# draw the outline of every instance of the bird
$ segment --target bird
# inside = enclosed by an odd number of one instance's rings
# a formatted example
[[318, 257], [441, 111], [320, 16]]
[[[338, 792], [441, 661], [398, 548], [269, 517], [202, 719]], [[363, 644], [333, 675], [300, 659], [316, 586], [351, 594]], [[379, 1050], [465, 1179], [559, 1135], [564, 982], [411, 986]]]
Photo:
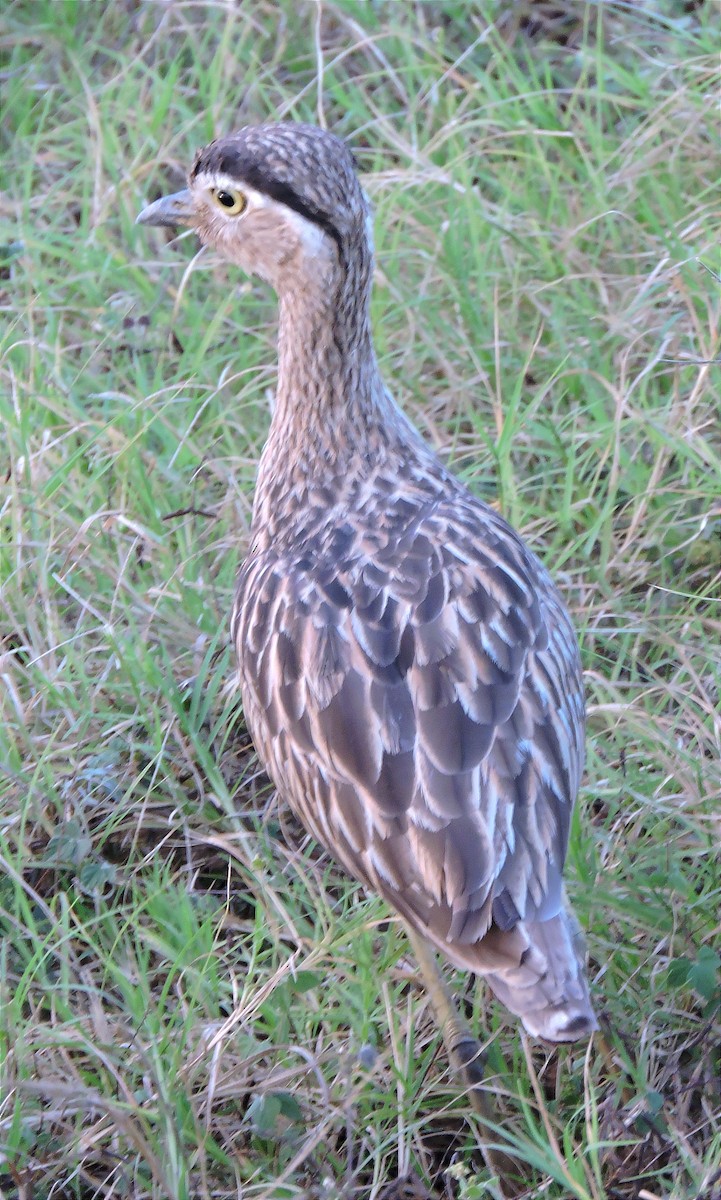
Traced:
[[261, 762], [278, 791], [313, 837], [357, 880], [383, 897], [405, 921], [451, 1049], [465, 1067], [474, 1057], [467, 1029], [451, 1002], [435, 951], [455, 966], [484, 977], [492, 991], [532, 1036], [558, 1044], [588, 1038], [598, 1026], [589, 992], [584, 939], [567, 899], [562, 878], [572, 812], [584, 767], [585, 707], [578, 641], [566, 606], [548, 571], [515, 530], [448, 468], [397, 405], [382, 377], [374, 350], [370, 314], [373, 262], [372, 216], [353, 153], [343, 138], [315, 125], [283, 120], [249, 125], [198, 150], [185, 189], [152, 202], [136, 217], [139, 224], [191, 229], [226, 260], [275, 289], [279, 307], [277, 390], [268, 436], [259, 460], [247, 556], [240, 569], [231, 619], [245, 719]]

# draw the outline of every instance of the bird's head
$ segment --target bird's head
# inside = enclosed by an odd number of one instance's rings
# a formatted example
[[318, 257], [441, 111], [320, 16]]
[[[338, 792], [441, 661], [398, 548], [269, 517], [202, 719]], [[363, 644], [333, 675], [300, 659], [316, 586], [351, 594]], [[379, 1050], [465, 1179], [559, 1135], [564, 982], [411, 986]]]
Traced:
[[318, 286], [330, 288], [344, 276], [352, 253], [370, 259], [369, 206], [356, 174], [353, 156], [344, 141], [319, 127], [289, 122], [247, 127], [234, 134], [214, 141], [196, 154], [186, 190], [157, 199], [138, 215], [138, 224], [193, 228], [201, 240], [246, 271], [267, 280], [279, 293], [305, 286], [314, 278]]

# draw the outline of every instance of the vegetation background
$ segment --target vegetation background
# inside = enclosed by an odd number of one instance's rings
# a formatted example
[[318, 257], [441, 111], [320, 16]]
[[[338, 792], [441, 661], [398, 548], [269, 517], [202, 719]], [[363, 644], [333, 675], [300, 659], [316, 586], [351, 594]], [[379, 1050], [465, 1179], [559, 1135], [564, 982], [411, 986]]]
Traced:
[[397, 396], [441, 454], [525, 533], [565, 589], [582, 641], [589, 701], [589, 767], [573, 830], [567, 881], [589, 940], [592, 986], [605, 1022], [604, 1039], [557, 1054], [529, 1044], [479, 984], [448, 971], [483, 1039], [500, 1121], [494, 1137], [521, 1162], [526, 1196], [562, 1200], [717, 1200], [721, 1193], [720, 741], [721, 424], [718, 3], [714, 0], [360, 2], [10, 0], [2, 24], [0, 479], [0, 789], [0, 1196], [30, 1200], [110, 1198], [501, 1197], [478, 1151], [481, 1136], [448, 1069], [402, 929], [381, 902], [351, 884], [277, 805], [251, 751], [237, 699], [226, 625], [235, 574], [246, 544], [254, 472], [267, 424], [275, 361], [275, 299], [192, 244], [132, 224], [143, 202], [181, 184], [195, 147], [246, 122], [285, 116], [324, 121], [352, 141], [376, 210], [377, 265], [374, 316], [379, 358]]

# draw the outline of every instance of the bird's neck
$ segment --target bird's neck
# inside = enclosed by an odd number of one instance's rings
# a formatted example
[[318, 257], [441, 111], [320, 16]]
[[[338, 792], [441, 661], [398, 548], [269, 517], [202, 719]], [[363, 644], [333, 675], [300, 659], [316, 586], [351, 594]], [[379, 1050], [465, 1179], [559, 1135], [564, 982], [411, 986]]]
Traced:
[[352, 297], [344, 287], [334, 295], [284, 295], [280, 302], [278, 385], [272, 432], [272, 437], [282, 430], [290, 432], [307, 453], [315, 444], [322, 454], [342, 451], [343, 440], [336, 435], [357, 424], [359, 433], [372, 419], [376, 393], [382, 386], [374, 351], [366, 297]]
[[269, 437], [261, 457], [254, 508], [254, 529], [270, 540], [281, 536], [289, 521], [323, 503], [321, 496], [341, 498], [355, 475], [371, 472], [386, 449], [390, 432], [400, 414], [386, 393], [374, 353], [369, 313], [370, 267], [366, 276], [345, 276], [338, 289], [327, 289], [306, 279], [280, 296], [279, 366], [277, 393]]

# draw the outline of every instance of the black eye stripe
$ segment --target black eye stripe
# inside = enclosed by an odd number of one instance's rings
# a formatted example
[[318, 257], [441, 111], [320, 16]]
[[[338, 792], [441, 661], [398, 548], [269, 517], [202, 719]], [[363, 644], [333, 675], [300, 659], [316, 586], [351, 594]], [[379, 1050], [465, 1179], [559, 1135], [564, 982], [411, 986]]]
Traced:
[[335, 242], [341, 255], [343, 250], [341, 234], [333, 222], [315, 207], [307, 203], [292, 190], [288, 185], [276, 180], [266, 178], [258, 188], [271, 198], [283, 204], [309, 221], [323, 229]]
[[219, 156], [217, 146], [212, 145], [198, 156], [191, 172], [191, 180], [204, 170], [213, 171], [251, 186], [259, 192], [281, 203], [321, 228], [332, 238], [338, 248], [341, 264], [346, 262], [342, 235], [331, 219], [309, 202], [305, 201], [287, 184], [262, 170], [258, 165], [231, 148], [225, 148]]

